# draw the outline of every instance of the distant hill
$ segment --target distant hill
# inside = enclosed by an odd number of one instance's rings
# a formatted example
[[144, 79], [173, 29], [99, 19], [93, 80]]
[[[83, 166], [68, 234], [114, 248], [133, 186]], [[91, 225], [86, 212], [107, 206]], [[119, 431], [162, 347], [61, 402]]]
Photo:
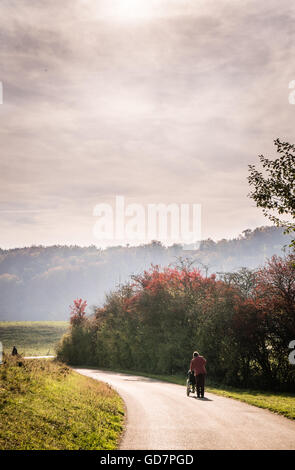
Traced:
[[20, 321], [27, 320], [68, 320], [69, 306], [75, 298], [80, 297], [87, 300], [89, 306], [102, 304], [106, 293], [115, 287], [118, 283], [125, 282], [131, 274], [139, 273], [153, 264], [164, 266], [177, 263], [178, 258], [192, 258], [200, 269], [209, 273], [233, 271], [243, 267], [256, 268], [274, 254], [283, 254], [282, 248], [290, 243], [290, 237], [284, 235], [282, 228], [270, 227], [261, 227], [254, 230], [246, 230], [236, 239], [215, 241], [209, 239], [201, 242], [200, 248], [194, 251], [184, 250], [182, 246], [176, 245], [167, 248], [157, 242], [135, 247], [113, 247], [103, 250], [93, 246], [88, 247], [70, 246], [36, 246], [4, 250], [0, 250], [0, 320]]

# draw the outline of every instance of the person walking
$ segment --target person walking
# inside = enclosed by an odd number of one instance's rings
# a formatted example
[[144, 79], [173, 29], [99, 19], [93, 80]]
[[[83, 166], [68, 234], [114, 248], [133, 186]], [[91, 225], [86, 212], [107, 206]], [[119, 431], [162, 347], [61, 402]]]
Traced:
[[199, 355], [199, 354], [196, 350], [193, 354], [193, 357], [190, 364], [190, 370], [194, 373], [196, 381], [197, 397], [200, 398], [204, 398], [205, 379], [206, 371], [205, 365], [207, 361], [204, 357]]

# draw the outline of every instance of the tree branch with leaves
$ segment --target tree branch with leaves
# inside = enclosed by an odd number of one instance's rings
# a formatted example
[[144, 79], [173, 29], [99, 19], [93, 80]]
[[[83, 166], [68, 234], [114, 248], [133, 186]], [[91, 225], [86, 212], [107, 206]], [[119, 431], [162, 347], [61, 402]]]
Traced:
[[[258, 207], [262, 208], [264, 215], [270, 219], [275, 225], [285, 227], [285, 233], [295, 232], [295, 146], [287, 142], [281, 142], [280, 139], [275, 139], [274, 144], [279, 155], [276, 159], [272, 160], [261, 155], [259, 157], [263, 170], [259, 170], [253, 165], [249, 165], [249, 172], [248, 181], [253, 190], [248, 194], [255, 202]], [[295, 239], [293, 239], [290, 246], [295, 247]], [[289, 220], [282, 220], [286, 215]]]

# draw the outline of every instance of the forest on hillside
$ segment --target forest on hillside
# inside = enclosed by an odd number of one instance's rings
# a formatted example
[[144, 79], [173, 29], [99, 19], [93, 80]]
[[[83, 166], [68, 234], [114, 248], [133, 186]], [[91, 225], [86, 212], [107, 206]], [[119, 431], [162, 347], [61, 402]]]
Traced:
[[112, 247], [102, 250], [94, 246], [87, 247], [71, 246], [36, 246], [4, 250], [0, 249], [0, 320], [68, 320], [69, 306], [75, 298], [80, 297], [87, 300], [90, 314], [92, 305], [100, 306], [104, 303], [106, 294], [121, 284], [127, 282], [131, 275], [138, 275], [153, 264], [162, 267], [177, 266], [180, 259], [189, 258], [204, 275], [234, 271], [244, 267], [254, 269], [261, 265], [274, 254], [281, 255], [283, 248], [287, 246], [292, 238], [283, 234], [282, 228], [268, 226], [244, 231], [239, 237], [229, 240], [224, 239], [217, 242], [210, 239], [202, 241], [199, 249], [194, 251], [186, 250], [180, 245], [174, 245], [167, 247], [156, 241], [149, 244], [133, 247]]

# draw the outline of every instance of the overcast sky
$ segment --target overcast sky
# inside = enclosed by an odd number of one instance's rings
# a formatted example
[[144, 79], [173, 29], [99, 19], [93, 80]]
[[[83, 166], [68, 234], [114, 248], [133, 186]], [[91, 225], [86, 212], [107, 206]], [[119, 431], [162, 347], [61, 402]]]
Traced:
[[0, 107], [0, 137], [1, 141], [0, 186], [1, 247], [27, 246], [33, 244], [99, 244], [93, 235], [94, 218], [93, 207], [100, 203], [113, 203], [116, 195], [124, 195], [127, 203], [198, 203], [202, 204], [202, 237], [217, 239], [236, 236], [246, 229], [269, 223], [247, 196], [249, 189], [247, 181], [248, 164], [258, 162], [258, 154], [275, 156], [273, 141], [277, 137], [294, 143], [295, 106], [289, 103], [289, 82], [295, 79], [295, 5], [293, 0], [214, 0], [0, 0], [0, 79], [3, 84], [3, 103]]

